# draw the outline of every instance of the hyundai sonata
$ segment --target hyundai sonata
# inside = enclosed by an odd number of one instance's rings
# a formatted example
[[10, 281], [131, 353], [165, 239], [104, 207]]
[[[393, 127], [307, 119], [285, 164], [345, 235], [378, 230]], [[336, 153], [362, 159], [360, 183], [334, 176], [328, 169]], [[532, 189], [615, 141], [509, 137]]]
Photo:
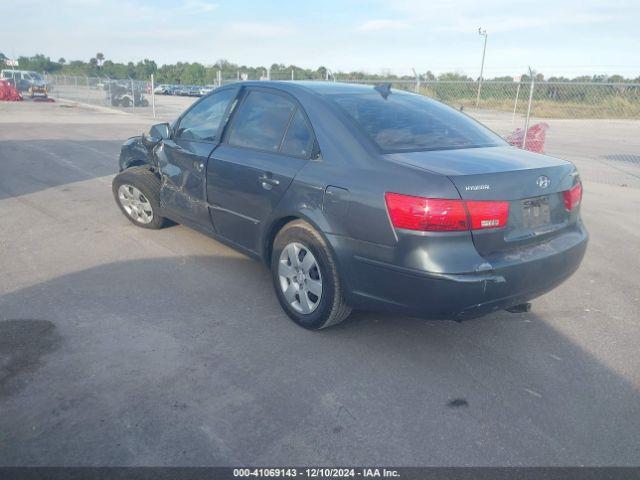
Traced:
[[569, 161], [524, 151], [508, 145], [502, 138], [464, 114], [427, 97], [393, 90], [389, 85], [368, 86], [323, 82], [245, 82], [221, 87], [196, 102], [173, 123], [154, 125], [148, 134], [128, 140], [121, 149], [120, 172], [113, 181], [113, 193], [120, 208], [130, 221], [144, 228], [161, 228], [168, 219], [192, 227], [260, 260], [270, 268], [277, 297], [287, 315], [304, 328], [319, 329], [343, 321], [353, 309], [385, 310], [429, 318], [470, 318], [501, 309], [526, 311], [530, 300], [556, 287], [579, 267], [589, 238], [580, 217], [582, 186], [577, 170]]

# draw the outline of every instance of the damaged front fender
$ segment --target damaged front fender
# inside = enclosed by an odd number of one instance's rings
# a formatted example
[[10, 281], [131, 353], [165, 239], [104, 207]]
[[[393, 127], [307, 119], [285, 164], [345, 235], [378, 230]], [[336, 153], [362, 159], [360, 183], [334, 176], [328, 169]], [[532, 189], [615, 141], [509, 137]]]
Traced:
[[156, 164], [153, 155], [153, 151], [148, 149], [142, 142], [142, 136], [136, 136], [130, 138], [122, 145], [119, 160], [119, 169], [122, 171], [133, 166], [154, 165]]

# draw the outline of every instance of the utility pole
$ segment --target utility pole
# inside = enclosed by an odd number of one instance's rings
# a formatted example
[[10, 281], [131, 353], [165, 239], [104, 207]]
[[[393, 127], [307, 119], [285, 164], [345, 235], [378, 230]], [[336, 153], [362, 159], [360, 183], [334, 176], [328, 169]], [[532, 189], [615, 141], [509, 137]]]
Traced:
[[152, 73], [150, 77], [151, 83], [151, 90], [152, 108], [154, 120], [156, 118], [155, 97], [155, 89], [154, 74]]
[[484, 43], [482, 57], [480, 76], [479, 78], [477, 95], [476, 104], [476, 108], [478, 108], [483, 78], [483, 73], [485, 57], [487, 43], [488, 35], [486, 29], [479, 27], [478, 30], [478, 34], [484, 37]]
[[530, 84], [530, 88], [528, 104], [527, 113], [525, 123], [524, 134], [521, 148], [526, 150], [526, 143], [530, 117], [532, 100], [533, 93], [535, 80], [534, 72], [529, 65]]

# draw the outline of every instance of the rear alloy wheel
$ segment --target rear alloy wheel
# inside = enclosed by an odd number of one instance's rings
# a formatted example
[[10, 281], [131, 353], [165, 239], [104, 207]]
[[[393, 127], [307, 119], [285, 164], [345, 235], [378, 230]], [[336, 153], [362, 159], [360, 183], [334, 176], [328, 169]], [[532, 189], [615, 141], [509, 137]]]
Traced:
[[313, 254], [305, 245], [293, 241], [283, 249], [278, 264], [278, 272], [280, 287], [286, 300], [295, 311], [304, 314], [308, 314], [314, 311], [319, 305], [322, 295], [322, 275], [316, 259]]
[[311, 330], [321, 329], [339, 323], [349, 315], [351, 310], [344, 300], [342, 284], [333, 254], [320, 234], [307, 222], [296, 220], [284, 226], [274, 240], [271, 258], [271, 268], [276, 294], [282, 307], [291, 319], [301, 326]]
[[126, 169], [114, 177], [112, 188], [114, 197], [123, 214], [134, 224], [143, 228], [154, 229], [162, 228], [166, 222], [165, 218], [160, 215], [160, 179], [148, 167], [140, 166]]

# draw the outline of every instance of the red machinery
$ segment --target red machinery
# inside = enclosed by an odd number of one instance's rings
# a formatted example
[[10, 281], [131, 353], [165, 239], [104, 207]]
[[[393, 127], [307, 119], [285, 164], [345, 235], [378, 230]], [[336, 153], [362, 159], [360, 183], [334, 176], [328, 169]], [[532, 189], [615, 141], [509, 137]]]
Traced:
[[23, 100], [21, 93], [9, 82], [5, 80], [0, 80], [0, 101], [19, 101]]
[[[528, 130], [526, 136], [525, 149], [537, 153], [544, 153], [544, 145], [546, 138], [546, 131], [550, 126], [546, 123], [542, 122], [531, 126]], [[519, 148], [522, 148], [524, 136], [524, 130], [519, 128], [504, 139], [510, 144]]]

